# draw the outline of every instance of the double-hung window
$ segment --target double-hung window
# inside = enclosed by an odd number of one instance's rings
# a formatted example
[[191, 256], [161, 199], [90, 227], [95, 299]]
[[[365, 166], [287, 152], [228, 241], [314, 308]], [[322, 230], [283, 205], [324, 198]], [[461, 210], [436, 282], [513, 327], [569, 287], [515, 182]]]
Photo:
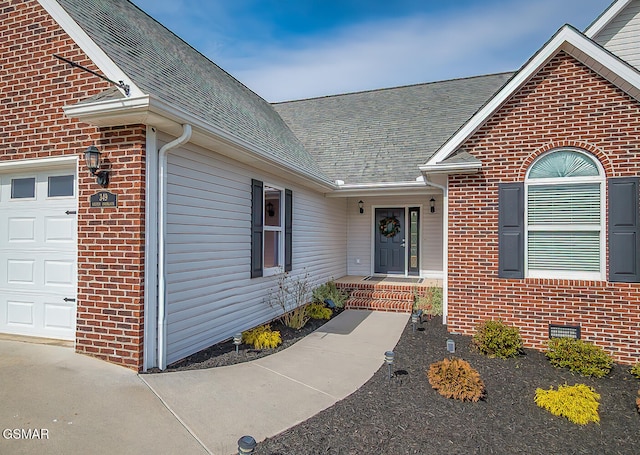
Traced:
[[525, 268], [529, 277], [581, 279], [600, 280], [605, 278], [604, 173], [598, 161], [582, 151], [562, 149], [544, 154], [531, 165], [525, 183], [526, 210], [525, 229], [526, 260]]
[[283, 191], [277, 188], [265, 185], [263, 193], [264, 195], [264, 208], [263, 212], [264, 220], [264, 241], [263, 245], [264, 269], [283, 267], [284, 245], [283, 239], [284, 233], [284, 214], [282, 210]]

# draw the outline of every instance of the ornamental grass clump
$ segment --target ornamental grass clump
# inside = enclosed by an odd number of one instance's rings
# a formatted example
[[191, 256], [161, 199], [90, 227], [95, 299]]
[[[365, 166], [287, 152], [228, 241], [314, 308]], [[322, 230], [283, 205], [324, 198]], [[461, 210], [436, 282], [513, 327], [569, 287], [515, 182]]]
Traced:
[[611, 370], [613, 366], [613, 359], [600, 347], [579, 339], [567, 338], [556, 338], [549, 341], [547, 350], [545, 354], [554, 367], [567, 368], [571, 371], [578, 373], [584, 376], [601, 378], [607, 375]]
[[485, 393], [485, 387], [478, 372], [467, 362], [458, 358], [448, 359], [431, 364], [427, 374], [428, 379], [433, 389], [437, 390], [443, 397], [466, 401], [476, 402], [483, 398]]
[[571, 386], [561, 386], [555, 391], [552, 386], [549, 390], [544, 390], [540, 388], [536, 389], [535, 402], [538, 406], [551, 412], [553, 415], [565, 417], [575, 424], [585, 425], [591, 422], [598, 423], [600, 419], [598, 413], [600, 395], [592, 388], [584, 384], [578, 384]]
[[266, 324], [244, 332], [242, 334], [242, 341], [246, 344], [251, 345], [256, 349], [274, 348], [278, 346], [282, 343], [280, 332], [272, 330], [269, 324]]
[[306, 306], [306, 313], [310, 319], [327, 320], [331, 319], [333, 313], [331, 309], [326, 307], [324, 304], [318, 303], [312, 303]]
[[505, 325], [502, 321], [486, 320], [479, 325], [471, 343], [482, 353], [490, 357], [496, 357], [504, 359], [519, 356], [522, 352], [523, 344], [518, 328]]

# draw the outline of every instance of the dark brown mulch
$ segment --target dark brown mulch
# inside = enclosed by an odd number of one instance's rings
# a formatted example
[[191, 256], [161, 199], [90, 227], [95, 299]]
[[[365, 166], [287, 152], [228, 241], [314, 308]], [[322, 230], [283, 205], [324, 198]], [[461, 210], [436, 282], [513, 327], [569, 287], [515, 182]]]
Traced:
[[[249, 361], [273, 354], [290, 346], [326, 323], [326, 320], [322, 320], [310, 319], [302, 329], [296, 330], [287, 327], [278, 320], [271, 323], [271, 329], [280, 331], [282, 340], [282, 344], [276, 348], [270, 349], [257, 350], [244, 344], [240, 344], [237, 355], [235, 346], [231, 340], [211, 346], [173, 364], [169, 365], [165, 371], [181, 371], [225, 366]], [[156, 373], [161, 370], [154, 369], [151, 373]], [[334, 316], [338, 314], [337, 311]]]
[[[640, 417], [635, 408], [635, 399], [640, 382], [631, 375], [628, 367], [616, 365], [610, 375], [603, 379], [587, 378], [551, 366], [542, 352], [529, 350], [521, 357], [509, 360], [489, 359], [470, 348], [470, 337], [449, 335], [439, 318], [424, 323], [420, 330], [413, 332], [409, 323], [395, 349], [396, 357], [391, 381], [387, 377], [388, 371], [385, 365], [358, 391], [317, 415], [277, 436], [260, 443], [254, 453], [264, 455], [370, 454], [375, 455], [406, 454], [640, 454]], [[430, 364], [447, 357], [446, 341], [449, 337], [456, 342], [456, 356], [467, 360], [480, 374], [486, 386], [487, 396], [483, 401], [476, 403], [462, 402], [442, 397], [429, 385], [425, 372]], [[577, 425], [536, 406], [534, 402], [535, 389], [584, 383], [595, 388], [600, 395], [600, 424]]]

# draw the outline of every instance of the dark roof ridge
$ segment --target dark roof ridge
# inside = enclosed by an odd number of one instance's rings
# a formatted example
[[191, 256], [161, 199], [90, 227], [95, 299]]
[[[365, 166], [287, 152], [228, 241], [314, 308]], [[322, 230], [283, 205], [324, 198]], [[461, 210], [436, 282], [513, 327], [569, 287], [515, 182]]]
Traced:
[[456, 77], [448, 79], [411, 84], [389, 87], [350, 92], [306, 98], [284, 101], [270, 103], [275, 106], [294, 103], [341, 97], [354, 95], [388, 91], [437, 84], [441, 83], [458, 81], [475, 79], [479, 78], [506, 75], [515, 73], [517, 70], [508, 71], [461, 77]]

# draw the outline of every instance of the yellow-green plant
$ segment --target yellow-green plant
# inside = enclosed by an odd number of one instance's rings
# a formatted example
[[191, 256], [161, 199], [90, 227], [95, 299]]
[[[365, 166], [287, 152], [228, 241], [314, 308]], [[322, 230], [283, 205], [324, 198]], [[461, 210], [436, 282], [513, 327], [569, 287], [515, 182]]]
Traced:
[[518, 356], [522, 351], [523, 344], [518, 328], [505, 325], [502, 321], [487, 320], [479, 324], [476, 332], [473, 337], [472, 344], [482, 353], [491, 357], [496, 357], [505, 359]]
[[326, 300], [331, 300], [337, 308], [342, 308], [348, 297], [347, 293], [341, 289], [339, 289], [334, 281], [328, 281], [328, 282], [317, 287], [312, 292], [312, 298], [314, 303], [324, 304]]
[[613, 359], [600, 347], [579, 339], [567, 338], [554, 338], [549, 341], [546, 356], [554, 367], [558, 367], [567, 368], [584, 376], [591, 376], [600, 378], [606, 376], [611, 370], [613, 366]]
[[561, 386], [555, 391], [552, 386], [548, 391], [540, 388], [536, 389], [535, 403], [540, 407], [549, 411], [554, 415], [568, 418], [571, 422], [582, 425], [592, 422], [598, 423], [600, 419], [598, 413], [600, 395], [592, 388], [584, 384], [577, 384], [572, 386]]
[[320, 303], [312, 303], [308, 305], [307, 304], [306, 309], [307, 314], [311, 319], [330, 320], [333, 313], [332, 310], [328, 308], [324, 305]]
[[640, 379], [640, 362], [638, 362], [630, 369], [630, 373], [637, 378]]
[[478, 402], [484, 395], [485, 391], [484, 384], [480, 377], [479, 373], [467, 362], [458, 358], [447, 359], [431, 364], [427, 374], [428, 380], [432, 387], [445, 397], [466, 401]]
[[280, 332], [271, 330], [270, 324], [266, 324], [249, 330], [242, 333], [242, 340], [244, 344], [252, 345], [255, 349], [274, 348], [278, 346], [282, 343]]

